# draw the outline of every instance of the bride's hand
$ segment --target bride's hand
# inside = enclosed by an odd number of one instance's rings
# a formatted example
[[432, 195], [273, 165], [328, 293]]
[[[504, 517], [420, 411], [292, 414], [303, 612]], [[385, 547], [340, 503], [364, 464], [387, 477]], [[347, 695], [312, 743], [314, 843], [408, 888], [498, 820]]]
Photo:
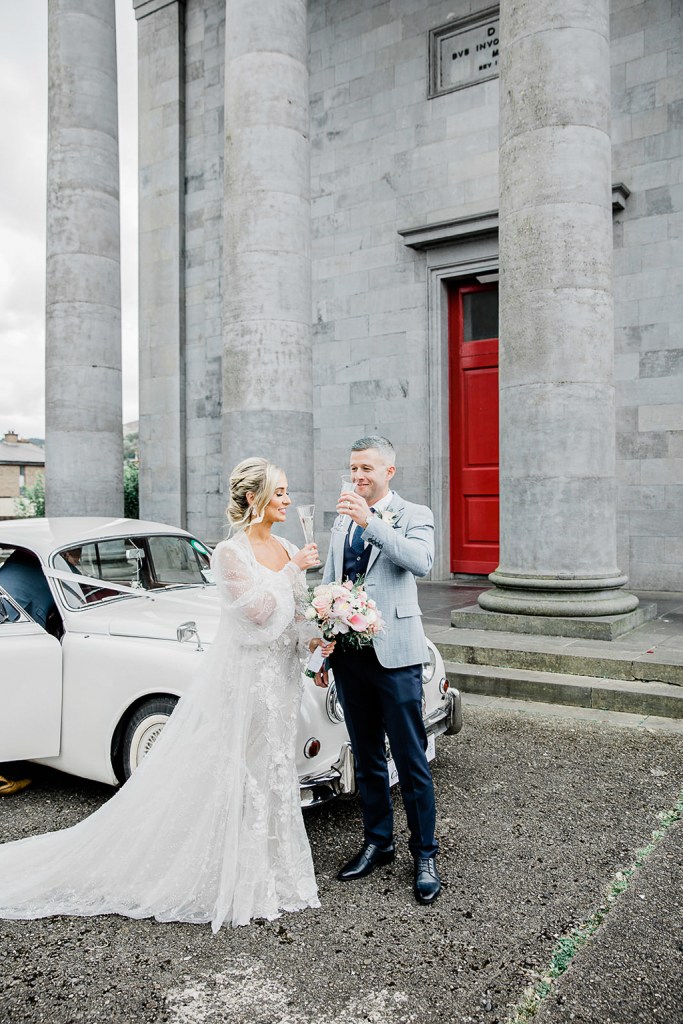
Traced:
[[336, 641], [327, 641], [323, 638], [316, 637], [309, 640], [309, 650], [312, 654], [319, 646], [321, 649], [321, 653], [323, 657], [329, 657], [335, 649]]
[[306, 545], [302, 548], [293, 556], [292, 560], [297, 567], [304, 572], [307, 569], [320, 564], [317, 545], [314, 542]]

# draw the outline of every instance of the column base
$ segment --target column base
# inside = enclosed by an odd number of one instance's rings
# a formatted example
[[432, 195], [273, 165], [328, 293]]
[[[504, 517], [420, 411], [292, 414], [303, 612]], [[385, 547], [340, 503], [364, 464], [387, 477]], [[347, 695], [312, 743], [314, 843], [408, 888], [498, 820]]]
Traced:
[[637, 597], [621, 589], [627, 581], [627, 577], [619, 574], [592, 577], [528, 576], [496, 571], [488, 576], [495, 589], [480, 594], [478, 600], [479, 607], [487, 611], [523, 615], [577, 617], [594, 617], [619, 615], [631, 612], [640, 604]]

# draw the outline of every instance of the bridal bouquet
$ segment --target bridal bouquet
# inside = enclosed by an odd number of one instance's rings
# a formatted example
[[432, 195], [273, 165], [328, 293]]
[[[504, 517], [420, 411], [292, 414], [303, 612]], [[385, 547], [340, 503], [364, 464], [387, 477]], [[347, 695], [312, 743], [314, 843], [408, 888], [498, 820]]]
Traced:
[[[325, 640], [336, 640], [337, 644], [346, 649], [359, 649], [371, 643], [373, 638], [384, 628], [384, 622], [375, 602], [363, 588], [363, 581], [361, 577], [354, 583], [348, 580], [343, 583], [321, 584], [309, 590], [309, 603], [304, 617], [318, 626]], [[318, 648], [312, 654], [305, 673], [313, 678], [324, 662]]]

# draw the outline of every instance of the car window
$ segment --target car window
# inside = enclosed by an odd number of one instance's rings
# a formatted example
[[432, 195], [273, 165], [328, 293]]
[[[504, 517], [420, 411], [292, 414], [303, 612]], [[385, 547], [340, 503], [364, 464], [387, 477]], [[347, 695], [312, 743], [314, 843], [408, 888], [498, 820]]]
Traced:
[[9, 622], [16, 622], [23, 618], [22, 614], [18, 607], [4, 595], [0, 594], [0, 625]]
[[150, 536], [148, 542], [154, 575], [158, 585], [191, 584], [201, 584], [212, 581], [205, 575], [209, 569], [209, 552], [200, 542], [193, 539], [170, 536]]
[[146, 555], [143, 541], [138, 538], [118, 538], [83, 546], [81, 559], [82, 571], [87, 575], [93, 575], [100, 579], [123, 584], [143, 585]]
[[[144, 538], [114, 538], [116, 539], [88, 543], [64, 549], [55, 557], [54, 564], [56, 569], [136, 588], [146, 588]], [[60, 588], [68, 606], [75, 609], [81, 606], [120, 596], [117, 591], [91, 584], [81, 583], [74, 579], [74, 583], [60, 582]]]
[[[135, 536], [91, 542], [60, 551], [54, 558], [54, 566], [61, 571], [75, 573], [73, 583], [61, 580], [59, 585], [65, 601], [70, 608], [75, 609], [102, 601], [126, 596], [107, 587], [106, 583], [114, 583], [136, 589], [146, 590], [178, 585], [204, 585], [212, 582], [209, 550], [196, 539], [178, 536]], [[103, 586], [78, 581], [78, 574], [102, 580]]]

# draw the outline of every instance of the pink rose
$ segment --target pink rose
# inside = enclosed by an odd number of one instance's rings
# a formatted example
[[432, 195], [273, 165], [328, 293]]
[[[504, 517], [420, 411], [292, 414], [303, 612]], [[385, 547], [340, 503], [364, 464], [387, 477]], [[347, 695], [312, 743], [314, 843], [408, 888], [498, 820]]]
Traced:
[[348, 618], [348, 624], [355, 630], [360, 632], [365, 630], [367, 628], [368, 624], [367, 618], [359, 613], [356, 613]]

